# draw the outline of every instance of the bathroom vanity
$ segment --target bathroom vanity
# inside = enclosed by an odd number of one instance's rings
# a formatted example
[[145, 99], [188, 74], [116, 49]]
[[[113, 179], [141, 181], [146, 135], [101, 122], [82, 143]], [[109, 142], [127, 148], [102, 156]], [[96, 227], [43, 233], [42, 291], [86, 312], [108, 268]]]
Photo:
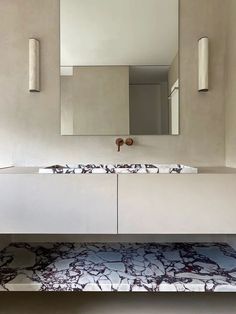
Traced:
[[[198, 173], [179, 173], [175, 172], [169, 173], [143, 173], [146, 169], [134, 167], [132, 171], [124, 167], [118, 168], [117, 172], [98, 173], [69, 173], [39, 173], [43, 169], [26, 167], [20, 168], [15, 167], [0, 170], [0, 201], [3, 205], [0, 214], [0, 225], [1, 233], [15, 234], [19, 233], [60, 234], [221, 234], [236, 233], [235, 224], [236, 214], [235, 210], [236, 196], [235, 192], [236, 176], [236, 170], [229, 168], [199, 168]], [[186, 168], [188, 172], [196, 172], [195, 168]], [[157, 168], [150, 168], [150, 171], [157, 171]], [[169, 171], [177, 168], [171, 167]], [[100, 172], [101, 168], [96, 169]]]

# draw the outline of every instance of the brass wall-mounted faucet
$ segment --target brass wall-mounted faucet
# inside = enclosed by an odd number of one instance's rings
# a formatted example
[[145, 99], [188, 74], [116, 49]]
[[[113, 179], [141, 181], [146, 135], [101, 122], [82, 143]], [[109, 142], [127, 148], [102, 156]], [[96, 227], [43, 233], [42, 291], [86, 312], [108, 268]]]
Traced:
[[134, 141], [132, 138], [129, 138], [125, 139], [125, 142], [123, 138], [117, 138], [115, 142], [118, 148], [117, 149], [118, 152], [120, 152], [120, 150], [121, 146], [125, 143], [126, 145], [131, 146], [133, 145]]

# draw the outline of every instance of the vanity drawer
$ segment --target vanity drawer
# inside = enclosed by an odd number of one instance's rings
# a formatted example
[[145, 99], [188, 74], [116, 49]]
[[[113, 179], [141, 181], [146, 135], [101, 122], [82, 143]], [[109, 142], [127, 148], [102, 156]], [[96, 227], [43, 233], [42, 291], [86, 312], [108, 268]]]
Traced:
[[139, 174], [141, 175], [120, 175], [118, 182], [118, 197], [119, 201], [118, 212], [119, 219], [118, 224], [118, 233], [125, 234], [213, 234], [219, 233], [224, 234], [236, 233], [236, 174], [206, 174], [164, 175]]
[[117, 175], [102, 175], [104, 174], [63, 175], [16, 174], [12, 175], [0, 175], [0, 233], [33, 233], [64, 234], [103, 233], [117, 233]]

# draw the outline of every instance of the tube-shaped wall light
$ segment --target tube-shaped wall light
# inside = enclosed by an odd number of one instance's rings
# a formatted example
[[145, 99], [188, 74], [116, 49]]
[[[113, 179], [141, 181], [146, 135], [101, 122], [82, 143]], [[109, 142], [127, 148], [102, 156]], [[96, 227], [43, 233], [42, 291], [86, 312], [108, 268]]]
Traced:
[[40, 51], [39, 53], [40, 45], [39, 40], [32, 38], [30, 38], [29, 41], [29, 91], [32, 92], [39, 92], [40, 90]]
[[208, 91], [209, 77], [208, 79], [209, 73], [209, 38], [207, 37], [203, 37], [199, 39], [198, 44], [198, 91], [203, 92], [204, 92]]

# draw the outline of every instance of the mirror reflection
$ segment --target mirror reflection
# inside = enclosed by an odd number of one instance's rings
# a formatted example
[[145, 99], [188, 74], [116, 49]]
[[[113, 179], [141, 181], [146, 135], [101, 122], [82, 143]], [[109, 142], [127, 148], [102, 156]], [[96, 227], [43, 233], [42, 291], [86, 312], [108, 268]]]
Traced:
[[179, 82], [178, 49], [178, 0], [61, 0], [61, 91], [61, 135], [175, 135], [179, 134]]

